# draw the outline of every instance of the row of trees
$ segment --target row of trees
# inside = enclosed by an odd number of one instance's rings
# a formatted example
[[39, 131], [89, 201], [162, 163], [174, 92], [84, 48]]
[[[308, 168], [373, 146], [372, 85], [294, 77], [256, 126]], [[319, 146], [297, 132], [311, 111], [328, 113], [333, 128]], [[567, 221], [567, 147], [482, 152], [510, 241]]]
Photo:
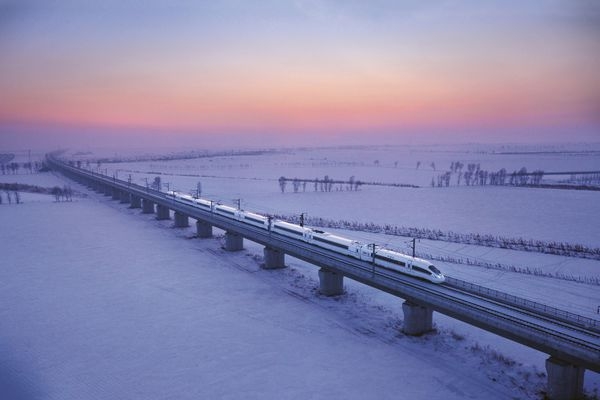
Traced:
[[507, 170], [503, 168], [495, 172], [481, 169], [480, 164], [472, 163], [467, 164], [467, 169], [463, 173], [464, 164], [460, 162], [452, 162], [449, 171], [438, 175], [437, 180], [432, 177], [431, 186], [436, 186], [441, 187], [450, 185], [453, 174], [456, 174], [456, 183], [459, 187], [462, 181], [466, 186], [474, 186], [497, 185], [502, 186], [507, 184], [514, 186], [540, 185], [544, 174], [543, 170], [537, 170], [530, 172], [524, 167], [517, 171], [508, 174]]
[[322, 179], [318, 178], [313, 179], [287, 178], [285, 176], [281, 176], [278, 181], [281, 192], [284, 193], [288, 182], [291, 182], [294, 193], [299, 192], [301, 188], [304, 193], [309, 183], [315, 192], [319, 191], [324, 192], [330, 192], [334, 190], [339, 191], [347, 190], [348, 191], [357, 191], [363, 183], [352, 176], [346, 181], [332, 179], [326, 174]]
[[[130, 156], [119, 156], [90, 159], [85, 161], [87, 166], [89, 166], [90, 162], [100, 165], [104, 163], [142, 162], [147, 161], [162, 161], [185, 160], [204, 158], [231, 157], [242, 156], [254, 156], [284, 152], [286, 150], [270, 149], [266, 149], [262, 150], [237, 150], [209, 151], [191, 151], [169, 154], [149, 154]], [[86, 155], [88, 154], [81, 153], [79, 155]]]
[[[319, 227], [376, 233], [383, 233], [389, 235], [450, 242], [490, 247], [542, 253], [600, 260], [600, 247], [592, 248], [579, 244], [519, 238], [513, 238], [487, 234], [461, 233], [431, 229], [397, 226], [388, 224], [384, 225], [343, 220], [336, 220], [306, 216], [303, 224]], [[272, 217], [295, 223], [300, 223], [300, 216], [275, 215]]]
[[4, 164], [0, 164], [0, 171], [2, 175], [13, 174], [18, 174], [21, 169], [27, 172], [32, 173], [39, 171], [43, 168], [43, 163], [39, 162], [27, 162], [23, 163], [11, 162]]
[[[16, 204], [20, 204], [21, 200], [20, 193], [17, 191], [4, 190], [4, 193], [8, 204], [12, 204], [13, 202], [13, 198]], [[0, 194], [0, 205], [3, 204], [3, 196], [1, 191]]]
[[55, 196], [56, 201], [72, 201], [74, 192], [70, 186], [66, 185], [62, 187], [56, 186], [49, 188], [32, 185], [13, 183], [0, 183], [0, 205], [6, 200], [8, 204], [14, 203], [18, 204], [22, 202], [20, 193], [25, 192], [45, 194], [49, 194]]
[[585, 276], [561, 273], [557, 273], [549, 272], [537, 267], [517, 266], [509, 264], [497, 263], [493, 263], [480, 260], [463, 257], [443, 256], [417, 252], [416, 256], [422, 258], [434, 261], [438, 261], [456, 264], [481, 267], [488, 269], [498, 270], [550, 278], [563, 280], [600, 286], [600, 277], [594, 276]]
[[287, 184], [291, 182], [294, 193], [307, 190], [307, 186], [312, 187], [315, 192], [319, 191], [323, 192], [340, 191], [358, 191], [360, 187], [364, 185], [377, 186], [402, 187], [418, 188], [419, 186], [410, 184], [396, 183], [389, 183], [370, 181], [361, 181], [352, 176], [347, 180], [334, 180], [327, 175], [323, 178], [308, 179], [298, 178], [286, 178], [285, 176], [281, 176], [278, 180], [279, 186], [282, 193], [285, 193]]
[[595, 173], [593, 174], [572, 174], [566, 182], [567, 183], [582, 185], [600, 185], [600, 173]]
[[58, 202], [63, 201], [72, 201], [73, 195], [73, 191], [71, 187], [70, 186], [58, 187], [60, 186], [55, 186], [51, 189], [50, 193], [55, 196], [55, 200]]

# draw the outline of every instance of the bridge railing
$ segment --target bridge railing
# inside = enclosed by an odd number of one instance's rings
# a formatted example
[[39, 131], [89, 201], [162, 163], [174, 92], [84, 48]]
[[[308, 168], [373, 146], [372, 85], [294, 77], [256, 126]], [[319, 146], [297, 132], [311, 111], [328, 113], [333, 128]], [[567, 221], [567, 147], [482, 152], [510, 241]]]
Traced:
[[598, 332], [600, 332], [600, 321], [586, 317], [564, 310], [503, 292], [493, 289], [455, 278], [450, 277], [446, 277], [446, 283], [457, 288], [492, 299], [500, 301], [506, 304], [512, 305], [553, 317], [562, 321], [574, 324], [578, 326]]

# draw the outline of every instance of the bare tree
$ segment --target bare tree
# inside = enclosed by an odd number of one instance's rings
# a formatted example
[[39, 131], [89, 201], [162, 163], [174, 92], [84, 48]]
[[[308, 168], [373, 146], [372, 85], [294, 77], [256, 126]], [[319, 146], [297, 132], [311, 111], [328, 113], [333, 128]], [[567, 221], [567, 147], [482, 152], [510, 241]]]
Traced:
[[55, 201], [58, 202], [59, 202], [62, 196], [62, 190], [60, 187], [56, 186], [52, 188], [51, 193], [52, 194], [55, 196]]
[[153, 189], [160, 191], [161, 187], [161, 180], [160, 176], [156, 176], [151, 186], [152, 186]]
[[285, 191], [286, 183], [287, 183], [287, 179], [283, 176], [281, 176], [278, 181], [279, 183], [280, 188], [282, 193], [286, 192]]
[[293, 186], [294, 193], [297, 193], [299, 190], [300, 186], [300, 182], [298, 178], [294, 178], [292, 182]]

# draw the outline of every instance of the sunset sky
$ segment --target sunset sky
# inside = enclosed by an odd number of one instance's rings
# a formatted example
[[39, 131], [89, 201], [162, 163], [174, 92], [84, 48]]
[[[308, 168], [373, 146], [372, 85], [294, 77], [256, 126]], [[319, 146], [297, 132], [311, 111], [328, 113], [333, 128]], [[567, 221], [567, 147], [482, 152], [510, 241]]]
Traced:
[[0, 0], [0, 148], [33, 146], [149, 143], [230, 146], [265, 145], [446, 142], [599, 141], [600, 131], [600, 2], [593, 0], [481, 1], [323, 0], [205, 1], [113, 0]]

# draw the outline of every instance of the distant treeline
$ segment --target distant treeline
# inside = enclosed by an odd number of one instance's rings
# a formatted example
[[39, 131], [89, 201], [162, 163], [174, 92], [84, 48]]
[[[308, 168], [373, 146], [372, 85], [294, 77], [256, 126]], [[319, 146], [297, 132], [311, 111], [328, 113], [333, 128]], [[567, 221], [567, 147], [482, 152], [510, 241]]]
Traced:
[[[600, 248], [591, 248], [580, 244], [519, 238], [512, 238], [488, 234], [460, 233], [432, 229], [396, 226], [388, 224], [383, 225], [343, 220], [336, 220], [307, 216], [304, 220], [304, 224], [318, 227], [377, 233], [381, 233], [389, 235], [441, 241], [490, 247], [542, 253], [572, 257], [600, 260]], [[300, 216], [279, 215], [273, 217], [295, 223], [300, 223]]]
[[280, 152], [284, 150], [268, 149], [263, 150], [246, 150], [234, 151], [234, 150], [210, 152], [206, 151], [194, 151], [164, 155], [146, 155], [132, 156], [91, 158], [85, 161], [86, 165], [93, 163], [97, 164], [98, 167], [104, 163], [138, 162], [153, 161], [163, 161], [186, 160], [202, 158], [208, 158], [234, 156], [256, 156]]
[[498, 270], [529, 275], [565, 280], [574, 282], [600, 286], [600, 277], [594, 276], [583, 276], [570, 274], [547, 272], [540, 268], [525, 267], [499, 263], [493, 263], [471, 259], [466, 257], [437, 256], [427, 253], [416, 252], [416, 256], [425, 259], [463, 265], [482, 267], [488, 269]]
[[[20, 197], [19, 193], [22, 192], [34, 193], [51, 195], [55, 196], [56, 201], [71, 201], [74, 194], [74, 192], [70, 186], [65, 186], [61, 187], [57, 186], [51, 187], [44, 187], [33, 185], [14, 183], [0, 183], [0, 191], [5, 192], [8, 202], [11, 203], [14, 196], [16, 203], [20, 203]], [[3, 202], [0, 196], [0, 204]]]
[[15, 162], [5, 163], [0, 163], [0, 172], [2, 175], [13, 174], [17, 174], [21, 171], [31, 173], [43, 171], [47, 171], [47, 168], [44, 163], [35, 161], [37, 162], [29, 162], [19, 163]]
[[381, 186], [400, 187], [419, 188], [419, 186], [410, 184], [396, 183], [387, 183], [372, 181], [361, 181], [352, 176], [347, 180], [336, 180], [326, 175], [322, 178], [316, 178], [312, 179], [302, 178], [288, 178], [282, 175], [278, 180], [279, 186], [282, 193], [284, 194], [288, 183], [292, 183], [292, 188], [295, 193], [301, 191], [305, 192], [307, 188], [312, 186], [313, 191], [329, 192], [334, 191], [341, 191], [345, 190], [350, 191], [357, 191], [362, 185]]
[[[482, 169], [479, 163], [468, 163], [464, 171], [465, 164], [459, 161], [453, 161], [450, 166], [450, 170], [437, 175], [437, 178], [432, 178], [431, 183], [431, 187], [446, 187], [450, 186], [453, 176], [456, 176], [456, 185], [459, 186], [463, 183], [467, 186], [484, 186], [488, 185], [499, 186], [512, 186], [542, 188], [574, 189], [579, 190], [599, 190], [597, 185], [600, 185], [600, 173], [597, 171], [585, 171], [545, 172], [542, 170], [529, 171], [524, 167], [514, 171], [510, 172], [503, 168], [497, 171], [490, 171]], [[569, 175], [570, 178], [558, 184], [542, 183], [542, 180], [545, 175]], [[420, 163], [416, 163], [418, 168]]]

